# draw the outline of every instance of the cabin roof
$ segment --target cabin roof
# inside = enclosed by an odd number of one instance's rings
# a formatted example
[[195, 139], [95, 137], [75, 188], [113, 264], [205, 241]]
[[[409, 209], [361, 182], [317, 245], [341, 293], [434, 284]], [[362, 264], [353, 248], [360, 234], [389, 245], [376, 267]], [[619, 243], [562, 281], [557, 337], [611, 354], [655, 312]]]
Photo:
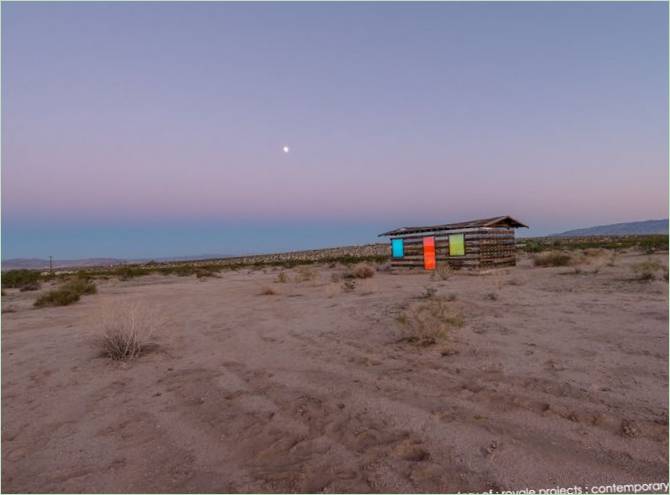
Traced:
[[429, 226], [403, 227], [380, 234], [379, 237], [386, 236], [392, 236], [434, 231], [451, 230], [476, 228], [489, 227], [528, 228], [528, 226], [509, 216], [501, 216], [492, 218], [473, 220], [447, 224]]

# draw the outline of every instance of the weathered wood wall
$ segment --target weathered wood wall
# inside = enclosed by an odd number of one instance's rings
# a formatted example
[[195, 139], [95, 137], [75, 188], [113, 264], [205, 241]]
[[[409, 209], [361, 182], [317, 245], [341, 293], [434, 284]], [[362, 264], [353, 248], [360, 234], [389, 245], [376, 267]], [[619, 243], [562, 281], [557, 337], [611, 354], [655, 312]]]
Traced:
[[[391, 264], [395, 267], [423, 267], [423, 237], [432, 235], [435, 239], [436, 253], [436, 262], [438, 267], [445, 263], [454, 268], [467, 268], [474, 269], [504, 266], [511, 266], [516, 265], [514, 229], [494, 228], [486, 229], [482, 228], [465, 231], [455, 231], [428, 233], [394, 237], [404, 239], [404, 258], [391, 258]], [[465, 255], [461, 256], [449, 256], [449, 234], [464, 234]]]

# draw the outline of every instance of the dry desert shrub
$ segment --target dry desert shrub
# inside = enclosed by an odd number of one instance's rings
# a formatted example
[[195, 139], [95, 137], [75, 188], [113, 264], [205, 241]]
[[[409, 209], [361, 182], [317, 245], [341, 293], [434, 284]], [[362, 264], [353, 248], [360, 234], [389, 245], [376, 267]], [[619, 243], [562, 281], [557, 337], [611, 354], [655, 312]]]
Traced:
[[397, 319], [405, 336], [400, 340], [422, 346], [429, 346], [445, 339], [452, 328], [462, 327], [464, 323], [461, 313], [445, 299], [439, 298], [432, 298], [401, 314]]
[[31, 282], [33, 283], [28, 283], [22, 286], [21, 285], [20, 291], [23, 292], [40, 290], [41, 286], [39, 282]]
[[558, 251], [550, 251], [537, 254], [533, 257], [533, 261], [535, 266], [543, 267], [552, 266], [558, 267], [559, 266], [565, 266], [569, 265], [572, 260], [572, 258], [569, 254]]
[[215, 271], [209, 268], [204, 268], [196, 267], [195, 270], [196, 277], [199, 279], [214, 278], [220, 278], [220, 275]]
[[[636, 279], [643, 281], [651, 281], [656, 278], [657, 272], [662, 271], [667, 273], [667, 268], [665, 267], [659, 262], [655, 260], [648, 260], [632, 265], [631, 268], [636, 276]], [[663, 276], [667, 281], [667, 274]]]
[[338, 273], [332, 273], [331, 276], [331, 282], [336, 283], [340, 282], [342, 278], [342, 276]]
[[56, 289], [48, 292], [37, 299], [34, 303], [34, 307], [60, 306], [64, 306], [72, 304], [80, 300], [80, 294], [63, 289]]
[[[136, 266], [122, 266], [117, 268], [113, 271], [115, 275], [117, 275], [121, 281], [126, 281], [136, 277], [144, 276], [148, 274], [150, 270]], [[170, 269], [165, 269], [162, 273], [166, 274], [171, 273]]]
[[270, 287], [266, 287], [262, 288], [259, 294], [260, 295], [276, 295], [277, 293], [277, 291]]
[[599, 257], [603, 256], [607, 254], [607, 250], [600, 248], [587, 248], [582, 251], [583, 255], [587, 256], [588, 257]]
[[374, 268], [366, 264], [359, 264], [354, 267], [351, 272], [354, 278], [363, 279], [370, 278], [374, 276], [375, 272]]
[[435, 270], [432, 271], [431, 276], [431, 280], [440, 280], [444, 281], [448, 279], [451, 275], [452, 270], [449, 265], [445, 264], [438, 264]]
[[421, 299], [429, 299], [433, 298], [436, 294], [437, 293], [437, 289], [433, 287], [425, 287], [423, 293], [418, 297]]
[[95, 294], [97, 291], [96, 285], [92, 280], [84, 278], [75, 278], [65, 283], [58, 288], [50, 291], [38, 298], [34, 303], [34, 307], [59, 306], [63, 306], [72, 304], [79, 301], [81, 295]]
[[356, 281], [351, 279], [348, 279], [343, 282], [342, 286], [342, 290], [345, 292], [351, 292], [355, 290], [356, 286]]
[[156, 330], [162, 323], [158, 310], [149, 308], [139, 302], [123, 302], [115, 305], [111, 305], [103, 308], [100, 314], [100, 323], [103, 333], [100, 343], [101, 353], [113, 360], [127, 361], [139, 357], [147, 348], [150, 340]]
[[97, 293], [97, 288], [95, 284], [91, 279], [83, 278], [76, 278], [67, 282], [63, 286], [64, 289], [69, 290], [76, 292], [81, 295], [89, 295]]
[[22, 269], [17, 269], [13, 270], [10, 270], [3, 272], [1, 277], [2, 281], [2, 288], [21, 288], [24, 286], [31, 284], [38, 283], [40, 276], [40, 272], [34, 270]]
[[288, 282], [288, 278], [287, 274], [283, 271], [281, 271], [277, 276], [275, 280], [276, 283], [286, 283]]
[[295, 282], [305, 282], [310, 281], [315, 279], [317, 275], [316, 271], [312, 267], [304, 266], [300, 266], [296, 269]]

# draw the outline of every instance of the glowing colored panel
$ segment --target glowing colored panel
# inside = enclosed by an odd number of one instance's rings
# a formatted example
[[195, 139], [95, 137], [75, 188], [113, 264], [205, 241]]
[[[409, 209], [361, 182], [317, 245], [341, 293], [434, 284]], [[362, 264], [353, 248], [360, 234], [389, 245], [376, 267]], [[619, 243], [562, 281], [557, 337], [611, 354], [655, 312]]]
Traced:
[[434, 270], [436, 265], [435, 252], [435, 244], [434, 237], [423, 237], [424, 263], [424, 268], [427, 270]]
[[449, 236], [449, 256], [461, 256], [465, 255], [464, 242], [464, 234], [453, 234]]
[[392, 242], [392, 257], [396, 258], [400, 258], [404, 257], [404, 244], [402, 239], [392, 239], [391, 244]]

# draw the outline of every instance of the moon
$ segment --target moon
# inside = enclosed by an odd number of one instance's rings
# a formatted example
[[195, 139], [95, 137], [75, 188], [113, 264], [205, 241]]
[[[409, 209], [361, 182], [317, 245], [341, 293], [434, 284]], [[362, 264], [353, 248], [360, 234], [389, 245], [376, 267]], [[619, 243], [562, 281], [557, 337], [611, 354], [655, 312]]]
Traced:
[[290, 151], [290, 147], [286, 145], [284, 147], [283, 145], [283, 149], [282, 147], [284, 153], [289, 153]]

